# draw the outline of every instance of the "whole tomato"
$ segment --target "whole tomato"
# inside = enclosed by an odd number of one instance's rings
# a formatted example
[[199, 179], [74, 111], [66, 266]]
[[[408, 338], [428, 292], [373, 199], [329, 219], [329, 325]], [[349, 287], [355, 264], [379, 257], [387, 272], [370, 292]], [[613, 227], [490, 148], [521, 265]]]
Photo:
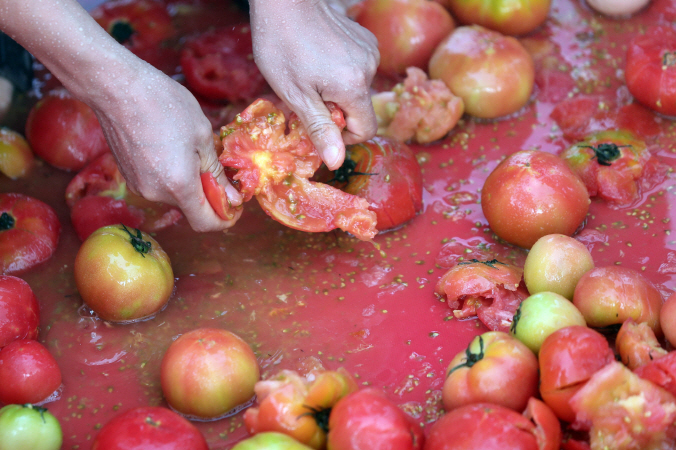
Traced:
[[667, 340], [672, 346], [676, 347], [676, 293], [669, 296], [662, 306], [661, 308], [659, 317], [661, 328]]
[[503, 0], [448, 0], [449, 6], [454, 15], [461, 23], [479, 25], [506, 35], [521, 35], [529, 33], [538, 27], [546, 20], [550, 6], [550, 0], [521, 0], [517, 1]]
[[91, 450], [145, 450], [149, 449], [164, 450], [208, 450], [207, 443], [201, 433], [191, 422], [171, 410], [161, 407], [146, 406], [134, 408], [116, 416], [103, 426], [94, 440]]
[[49, 259], [53, 254], [57, 246], [61, 229], [60, 223], [53, 209], [48, 205], [36, 199], [17, 193], [0, 194], [0, 274], [20, 274]]
[[214, 420], [237, 412], [254, 398], [254, 387], [260, 376], [259, 367], [255, 356], [249, 345], [236, 335], [226, 330], [202, 328], [186, 333], [173, 342], [163, 357], [161, 367], [161, 385], [165, 398], [171, 407], [187, 416], [204, 420]]
[[33, 153], [27, 141], [17, 132], [4, 127], [0, 127], [0, 172], [12, 179], [16, 179], [22, 177], [27, 174], [34, 164], [34, 160]]
[[619, 266], [596, 267], [585, 274], [579, 281], [575, 289], [573, 303], [582, 313], [588, 325], [592, 327], [604, 327], [617, 324], [621, 324], [627, 319], [632, 318], [636, 323], [646, 322], [653, 330], [657, 336], [663, 336], [660, 324], [660, 310], [663, 302], [661, 294], [653, 284], [640, 273], [632, 269]]
[[28, 339], [14, 341], [0, 349], [0, 394], [0, 402], [7, 404], [39, 403], [48, 399], [61, 385], [62, 379], [61, 372], [55, 359], [45, 347], [37, 341]]
[[0, 349], [13, 341], [20, 339], [37, 339], [39, 322], [39, 306], [36, 298], [28, 283], [21, 279], [13, 276], [0, 276], [0, 320]]
[[585, 326], [570, 326], [558, 330], [548, 336], [544, 341], [539, 352], [540, 382], [540, 393], [544, 401], [560, 419], [572, 423], [575, 419], [575, 413], [569, 404], [570, 399], [590, 378], [598, 370], [615, 360], [613, 352], [604, 336], [597, 332]]
[[41, 450], [57, 450], [61, 449], [63, 438], [61, 427], [57, 419], [46, 409], [29, 404], [23, 405], [13, 404], [0, 408], [0, 450], [16, 450], [20, 449]]
[[673, 54], [676, 49], [676, 30], [667, 25], [657, 25], [650, 28], [644, 33], [637, 34], [628, 46], [625, 71], [626, 85], [633, 96], [641, 103], [659, 113], [670, 116], [676, 115], [676, 59]]
[[371, 140], [346, 147], [345, 161], [339, 169], [322, 177], [329, 178], [327, 183], [353, 195], [366, 199], [369, 203], [369, 210], [375, 212], [377, 217], [376, 230], [383, 231], [398, 227], [412, 219], [422, 208], [422, 173], [416, 157], [407, 145], [392, 139], [376, 137]]
[[538, 393], [538, 362], [533, 352], [517, 339], [504, 332], [487, 332], [473, 339], [465, 351], [458, 353], [451, 361], [446, 371], [447, 375], [443, 387], [442, 396], [444, 407], [447, 412], [464, 405], [484, 402], [497, 404], [521, 412], [526, 408], [529, 399]]
[[302, 444], [286, 434], [275, 432], [261, 432], [240, 442], [231, 449], [234, 450], [309, 450], [313, 448]]
[[534, 63], [528, 51], [514, 38], [475, 25], [459, 27], [438, 44], [429, 62], [429, 70], [430, 78], [443, 80], [454, 94], [462, 98], [466, 113], [481, 118], [492, 119], [518, 112], [528, 102], [534, 86]]
[[93, 110], [84, 103], [72, 97], [67, 91], [60, 89], [49, 93], [32, 108], [28, 116], [26, 124], [26, 137], [34, 152], [52, 166], [69, 171], [76, 171], [81, 169], [89, 162], [109, 149], [100, 124]]
[[422, 428], [385, 396], [384, 392], [371, 388], [366, 388], [353, 393], [343, 398], [333, 407], [329, 419], [329, 429], [327, 445], [327, 450], [422, 450], [424, 445], [424, 436]]
[[625, 320], [617, 334], [615, 341], [615, 348], [621, 360], [629, 369], [633, 370], [645, 365], [668, 354], [666, 350], [662, 348], [653, 331], [645, 322], [641, 323], [637, 323], [631, 318]]
[[349, 10], [349, 14], [361, 25], [373, 33], [378, 38], [380, 57], [378, 71], [386, 75], [404, 74], [407, 68], [412, 66], [425, 69], [435, 48], [454, 28], [455, 24], [450, 14], [444, 7], [437, 3], [424, 0], [366, 0], [355, 5]]
[[173, 273], [168, 256], [160, 246], [151, 236], [136, 229], [130, 229], [123, 225], [110, 225], [98, 229], [83, 242], [76, 256], [74, 267], [75, 282], [80, 295], [87, 306], [96, 312], [100, 319], [115, 322], [129, 322], [151, 317], [164, 307], [173, 291], [174, 285]]
[[481, 193], [482, 210], [491, 228], [497, 236], [510, 243], [526, 248], [531, 248], [539, 238], [551, 234], [572, 235], [584, 221], [590, 204], [589, 196], [583, 183], [569, 168], [561, 158], [545, 152], [528, 150], [514, 153], [501, 162], [491, 173], [486, 180]]

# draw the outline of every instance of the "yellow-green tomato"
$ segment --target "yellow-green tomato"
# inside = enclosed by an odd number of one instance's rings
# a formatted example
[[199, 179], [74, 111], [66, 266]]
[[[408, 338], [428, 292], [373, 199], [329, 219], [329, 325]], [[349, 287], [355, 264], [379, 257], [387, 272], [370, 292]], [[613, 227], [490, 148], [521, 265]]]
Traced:
[[28, 404], [24, 405], [10, 404], [0, 409], [0, 450], [60, 450], [62, 443], [62, 431], [58, 420], [44, 408]]
[[18, 133], [7, 128], [0, 128], [0, 172], [12, 179], [20, 178], [28, 173], [34, 162], [34, 158], [33, 153], [27, 141]]
[[530, 294], [536, 294], [540, 292], [554, 292], [572, 301], [575, 288], [580, 278], [588, 271], [594, 268], [594, 262], [591, 254], [584, 244], [573, 238], [562, 234], [550, 234], [542, 237], [533, 245], [526, 259], [524, 267], [524, 281]]
[[550, 0], [449, 0], [448, 3], [453, 14], [461, 23], [480, 25], [507, 35], [521, 35], [531, 32], [542, 24], [547, 18], [550, 6]]
[[233, 450], [312, 450], [312, 448], [307, 446], [284, 434], [276, 432], [264, 432], [262, 433], [258, 433], [251, 437], [240, 442], [231, 449]]
[[586, 326], [585, 320], [582, 314], [571, 301], [560, 295], [552, 292], [540, 292], [529, 297], [521, 303], [515, 315], [509, 332], [522, 342], [537, 355], [543, 342], [550, 334], [562, 328], [575, 325]]
[[120, 224], [103, 227], [93, 233], [83, 242], [76, 256], [74, 271], [76, 286], [85, 304], [97, 313], [101, 319], [116, 322], [128, 322], [151, 317], [164, 307], [173, 291], [174, 285], [173, 273], [169, 258], [157, 242], [147, 233]]

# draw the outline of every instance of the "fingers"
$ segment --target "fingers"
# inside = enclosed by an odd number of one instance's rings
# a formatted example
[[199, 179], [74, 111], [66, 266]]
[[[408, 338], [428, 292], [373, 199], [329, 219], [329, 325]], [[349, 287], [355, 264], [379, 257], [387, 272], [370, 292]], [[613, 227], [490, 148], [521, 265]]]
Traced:
[[377, 131], [377, 120], [369, 92], [365, 92], [362, 96], [355, 98], [353, 102], [344, 106], [339, 103], [344, 113], [346, 121], [346, 127], [342, 134], [343, 142], [347, 145], [349, 145], [363, 142], [374, 137]]
[[224, 187], [227, 196], [230, 202], [234, 206], [242, 205], [243, 199], [240, 193], [231, 184], [225, 175], [223, 167], [218, 158], [215, 151], [211, 146], [199, 152], [200, 164], [200, 173], [211, 172], [214, 176], [220, 185]]

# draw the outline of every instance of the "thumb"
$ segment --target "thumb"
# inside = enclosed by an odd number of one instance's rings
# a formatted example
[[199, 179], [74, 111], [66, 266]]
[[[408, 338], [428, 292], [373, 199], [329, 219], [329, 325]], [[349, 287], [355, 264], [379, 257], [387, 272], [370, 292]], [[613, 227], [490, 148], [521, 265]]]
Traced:
[[340, 130], [331, 119], [331, 114], [317, 93], [315, 99], [304, 105], [289, 105], [299, 118], [305, 127], [312, 142], [317, 149], [319, 155], [329, 169], [334, 170], [338, 169], [343, 163], [345, 156], [345, 147]]
[[200, 165], [200, 173], [211, 172], [218, 183], [225, 188], [226, 195], [233, 206], [237, 206], [242, 204], [243, 198], [237, 189], [231, 185], [224, 172], [224, 168], [218, 159], [215, 149], [213, 147], [209, 147], [199, 151]]

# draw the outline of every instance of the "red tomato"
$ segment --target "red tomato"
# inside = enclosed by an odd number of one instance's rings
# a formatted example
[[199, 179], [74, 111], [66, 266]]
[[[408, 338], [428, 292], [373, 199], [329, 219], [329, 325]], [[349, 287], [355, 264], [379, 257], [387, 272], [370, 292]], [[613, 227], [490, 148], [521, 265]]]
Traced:
[[462, 99], [454, 95], [446, 85], [440, 80], [429, 80], [425, 72], [417, 67], [409, 67], [406, 71], [407, 76], [403, 83], [397, 84], [392, 91], [381, 92], [372, 96], [372, 101], [378, 121], [378, 135], [401, 141], [413, 140], [418, 143], [428, 143], [443, 138], [456, 124], [464, 112], [464, 105]]
[[[229, 125], [220, 129], [224, 149], [219, 159], [228, 171], [234, 171], [233, 180], [247, 202], [254, 194], [265, 211], [276, 220], [292, 228], [312, 232], [325, 231], [340, 228], [364, 240], [371, 240], [376, 234], [376, 214], [368, 210], [368, 201], [327, 185], [308, 180], [320, 166], [321, 160], [307, 133], [296, 116], [291, 114], [287, 133], [284, 114], [269, 101], [259, 99], [247, 108]], [[333, 121], [342, 129], [345, 125], [345, 121], [339, 108], [333, 102], [326, 105], [331, 112]], [[212, 205], [216, 211], [221, 205]]]
[[642, 177], [646, 163], [650, 160], [651, 154], [645, 143], [628, 132], [611, 130], [599, 132], [589, 136], [565, 151], [560, 156], [583, 181], [591, 197], [597, 195], [607, 201], [617, 205], [624, 205], [630, 203], [639, 197], [639, 191], [638, 180]]
[[630, 92], [639, 102], [660, 113], [670, 116], [676, 115], [676, 60], [673, 55], [676, 47], [676, 31], [670, 26], [659, 25], [650, 28], [644, 33], [638, 34], [630, 43], [628, 48], [625, 72], [626, 83]]
[[422, 428], [385, 396], [384, 392], [371, 388], [366, 388], [353, 393], [339, 400], [332, 409], [329, 419], [328, 450], [423, 450], [424, 436]]
[[584, 221], [590, 204], [589, 196], [583, 182], [573, 173], [562, 159], [549, 153], [538, 151], [519, 151], [509, 156], [499, 164], [487, 178], [482, 189], [481, 198], [482, 209], [489, 225], [496, 235], [508, 242], [529, 249], [541, 237], [551, 234], [572, 235]]
[[481, 118], [496, 118], [517, 112], [528, 102], [534, 85], [534, 64], [529, 52], [514, 38], [505, 36], [477, 25], [459, 27], [444, 39], [437, 47], [429, 62], [429, 70], [430, 78], [443, 80], [454, 94], [463, 99], [466, 113]]
[[648, 381], [642, 379], [618, 362], [612, 362], [593, 375], [585, 385], [570, 400], [570, 404], [576, 414], [576, 423], [585, 428], [591, 428], [590, 432], [591, 448], [598, 449], [628, 450], [633, 449], [666, 449], [676, 447], [676, 400], [671, 394]]
[[490, 330], [508, 332], [514, 316], [521, 301], [528, 297], [528, 293], [522, 281], [522, 269], [499, 261], [495, 259], [488, 261], [471, 260], [459, 263], [444, 274], [438, 282], [435, 288], [435, 293], [440, 296], [446, 296], [446, 301], [457, 319], [464, 319], [476, 316]]
[[542, 398], [560, 419], [570, 422], [574, 421], [575, 415], [568, 402], [571, 397], [585, 384], [594, 373], [614, 360], [614, 354], [607, 341], [603, 335], [589, 328], [582, 326], [570, 326], [558, 330], [548, 336], [542, 344], [539, 354], [540, 378], [540, 391]]
[[22, 177], [28, 173], [34, 164], [34, 159], [33, 154], [26, 140], [18, 133], [7, 128], [0, 127], [0, 172], [12, 179], [16, 179]]
[[209, 450], [205, 439], [197, 428], [190, 422], [176, 413], [166, 408], [149, 406], [134, 408], [116, 416], [103, 426], [93, 442], [91, 450]]
[[666, 355], [657, 357], [653, 360], [647, 362], [634, 370], [637, 375], [643, 379], [647, 380], [663, 388], [676, 397], [676, 351], [667, 352]]
[[60, 370], [55, 359], [45, 347], [37, 341], [28, 339], [14, 340], [0, 350], [0, 397], [0, 403], [11, 404], [38, 403], [45, 401], [61, 386], [62, 379]]
[[447, 376], [444, 383], [442, 396], [444, 407], [447, 412], [464, 405], [475, 403], [494, 403], [520, 412], [525, 409], [530, 398], [537, 394], [539, 377], [537, 359], [531, 350], [517, 339], [504, 332], [487, 332], [473, 339], [465, 351], [458, 353], [451, 361], [447, 369]]
[[659, 319], [660, 310], [662, 305], [662, 296], [655, 286], [640, 273], [632, 269], [619, 266], [596, 267], [585, 274], [579, 281], [575, 289], [573, 302], [583, 315], [588, 325], [592, 327], [604, 327], [621, 323], [630, 318], [639, 323], [646, 322], [658, 336], [662, 335]]
[[91, 11], [91, 15], [112, 37], [135, 53], [160, 46], [161, 42], [173, 36], [175, 32], [170, 15], [162, 2], [151, 0], [111, 0], [103, 3]]
[[437, 3], [424, 0], [366, 0], [355, 5], [350, 9], [349, 14], [361, 25], [373, 33], [378, 38], [380, 57], [379, 72], [388, 75], [404, 74], [407, 68], [412, 66], [425, 69], [435, 48], [454, 28], [454, 22], [449, 12], [443, 7]]
[[74, 275], [77, 288], [85, 304], [97, 313], [102, 320], [117, 322], [137, 321], [151, 317], [164, 307], [173, 291], [174, 281], [171, 265], [167, 255], [157, 242], [151, 236], [136, 229], [130, 229], [123, 225], [110, 225], [96, 230], [81, 245], [76, 256], [74, 267]]
[[244, 422], [249, 433], [253, 435], [261, 432], [274, 431], [289, 435], [299, 442], [315, 449], [325, 448], [329, 416], [332, 407], [343, 397], [358, 389], [356, 382], [348, 372], [341, 368], [337, 371], [313, 371], [305, 377], [301, 377], [295, 371], [284, 370], [265, 380], [256, 383], [255, 390], [258, 406], [248, 408], [244, 415]]
[[58, 243], [61, 226], [53, 209], [46, 204], [36, 199], [20, 194], [9, 193], [0, 195], [0, 274], [19, 274], [50, 258], [56, 249]]
[[475, 24], [509, 35], [521, 35], [529, 33], [538, 27], [546, 20], [550, 5], [550, 0], [521, 0], [517, 1], [501, 0], [448, 0], [450, 10], [459, 21], [465, 24]]
[[402, 143], [391, 139], [376, 137], [374, 139], [347, 147], [345, 161], [339, 169], [333, 172], [327, 171], [319, 176], [319, 180], [338, 188], [350, 194], [366, 199], [369, 203], [369, 210], [375, 212], [377, 219], [376, 230], [383, 231], [398, 227], [412, 219], [422, 208], [422, 175], [417, 159], [409, 147]]
[[39, 322], [39, 306], [36, 298], [28, 283], [21, 279], [13, 276], [4, 276], [0, 275], [0, 348], [1, 348], [18, 339], [37, 339]]
[[235, 413], [247, 406], [254, 396], [254, 387], [260, 376], [259, 368], [256, 357], [248, 344], [235, 334], [225, 330], [202, 328], [184, 334], [172, 343], [163, 358], [161, 366], [161, 385], [165, 398], [171, 407], [187, 416], [204, 420], [215, 420]]
[[676, 347], [676, 294], [672, 294], [663, 304], [661, 308], [659, 317], [661, 328], [667, 340], [672, 346]]
[[622, 361], [628, 368], [633, 370], [639, 367], [646, 365], [652, 361], [667, 355], [667, 351], [661, 347], [652, 329], [645, 322], [637, 324], [633, 319], [630, 318], [625, 320], [616, 336], [615, 343], [615, 347]]
[[254, 62], [250, 24], [242, 24], [234, 26], [208, 31], [187, 42], [181, 53], [181, 65], [187, 84], [192, 90], [209, 99], [234, 101], [243, 100], [249, 101], [260, 95], [267, 88], [267, 83]]
[[49, 93], [32, 108], [28, 116], [26, 124], [26, 136], [34, 152], [52, 166], [65, 170], [72, 171], [80, 170], [89, 162], [109, 150], [100, 124], [92, 109], [84, 103], [74, 98], [65, 90], [58, 90]]

